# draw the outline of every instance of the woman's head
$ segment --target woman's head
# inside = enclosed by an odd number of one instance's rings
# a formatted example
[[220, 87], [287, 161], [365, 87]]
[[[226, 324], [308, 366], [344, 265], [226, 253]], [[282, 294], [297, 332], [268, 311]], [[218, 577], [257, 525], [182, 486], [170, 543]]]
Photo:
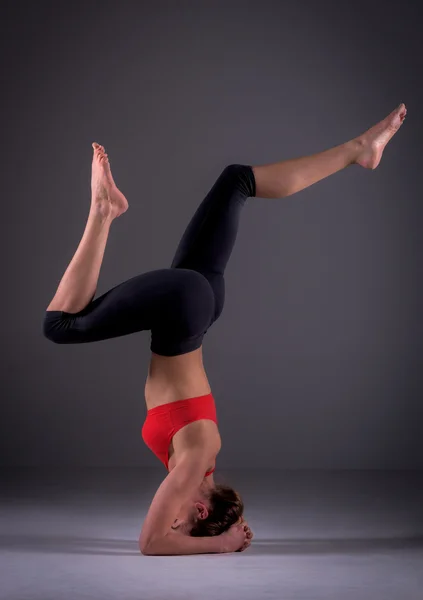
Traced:
[[201, 492], [203, 496], [202, 501], [197, 500], [188, 512], [184, 529], [190, 535], [195, 537], [212, 536], [219, 535], [227, 530], [240, 519], [243, 514], [244, 508], [243, 502], [239, 494], [231, 487], [221, 484], [215, 484], [214, 487], [209, 488]]

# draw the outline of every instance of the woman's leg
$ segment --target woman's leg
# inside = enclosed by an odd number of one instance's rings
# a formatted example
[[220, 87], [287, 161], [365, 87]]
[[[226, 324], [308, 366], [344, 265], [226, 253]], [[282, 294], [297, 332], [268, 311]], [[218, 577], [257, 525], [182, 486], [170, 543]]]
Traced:
[[218, 318], [223, 308], [225, 291], [224, 284], [224, 272], [236, 240], [242, 208], [247, 198], [255, 195], [255, 183], [252, 167], [239, 164], [231, 164], [224, 169], [211, 189], [198, 207], [187, 227], [178, 246], [171, 265], [171, 269], [189, 269], [201, 273], [211, 285], [215, 299], [214, 315], [210, 324]]
[[[176, 340], [172, 347], [177, 353], [181, 337], [198, 337], [221, 313], [224, 300], [224, 272], [235, 242], [242, 208], [248, 196], [273, 197], [284, 197], [305, 188], [353, 163], [369, 168], [375, 168], [380, 161], [384, 148], [403, 122], [406, 112], [404, 105], [400, 105], [392, 114], [359, 137], [347, 143], [313, 156], [256, 167], [234, 164], [226, 167], [209, 193], [200, 205], [182, 237], [170, 269], [143, 274], [117, 286], [96, 300], [90, 303], [95, 292], [111, 221], [127, 209], [127, 201], [114, 184], [104, 149], [96, 144], [94, 149], [92, 187], [93, 191], [92, 206], [83, 238], [47, 310], [44, 331], [47, 337], [61, 343], [87, 342], [118, 336], [155, 327], [161, 345], [165, 345], [167, 333]], [[205, 276], [214, 292], [214, 312], [209, 321], [210, 299]], [[202, 297], [202, 309], [194, 300]], [[205, 277], [196, 277], [192, 271], [197, 271]]]
[[186, 229], [176, 251], [171, 267], [197, 270], [207, 278], [213, 289], [215, 297], [215, 321], [222, 312], [224, 301], [224, 272], [236, 240], [242, 207], [249, 196], [256, 196], [266, 198], [281, 198], [298, 192], [354, 163], [373, 170], [379, 164], [384, 148], [403, 122], [406, 112], [405, 106], [402, 104], [382, 121], [358, 137], [344, 144], [314, 155], [267, 165], [250, 167], [245, 165], [233, 164], [225, 168], [210, 191], [197, 209]]
[[93, 144], [92, 178], [91, 183], [92, 192], [91, 207], [85, 230], [77, 250], [60, 282], [55, 295], [46, 311], [65, 311], [69, 313], [77, 313], [84, 309], [94, 297], [107, 241], [111, 224], [114, 219], [127, 210], [128, 206], [126, 199], [116, 186], [112, 177], [107, 155], [103, 147], [97, 144]]
[[91, 208], [84, 234], [77, 250], [59, 285], [58, 289], [44, 316], [43, 333], [50, 340], [56, 343], [65, 344], [95, 342], [151, 329], [151, 349], [154, 353], [171, 356], [191, 351], [201, 346], [202, 336], [213, 316], [214, 298], [209, 284], [203, 276], [191, 270], [160, 269], [141, 274], [119, 284], [95, 300], [91, 300], [95, 292], [110, 227], [113, 220], [128, 208], [127, 201], [114, 184], [106, 155], [102, 147], [95, 145], [94, 151], [92, 185], [93, 192]]
[[298, 192], [352, 164], [358, 164], [366, 168], [375, 169], [380, 162], [384, 148], [389, 141], [398, 130], [405, 118], [406, 112], [406, 107], [402, 104], [390, 114], [390, 115], [360, 136], [346, 143], [320, 153], [310, 156], [276, 163], [268, 165], [254, 167], [254, 173], [256, 181], [257, 196], [265, 198], [282, 198]]

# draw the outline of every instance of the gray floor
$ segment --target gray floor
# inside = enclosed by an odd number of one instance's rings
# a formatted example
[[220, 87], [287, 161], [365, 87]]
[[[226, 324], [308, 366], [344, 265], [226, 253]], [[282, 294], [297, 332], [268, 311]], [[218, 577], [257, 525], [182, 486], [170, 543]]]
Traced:
[[414, 472], [346, 472], [222, 471], [220, 479], [235, 486], [242, 494], [246, 504], [246, 516], [255, 534], [253, 545], [244, 553], [179, 557], [144, 557], [137, 550], [137, 537], [154, 490], [161, 480], [164, 471], [134, 469], [88, 469], [78, 471], [32, 470], [2, 471], [0, 515], [0, 599], [11, 600], [38, 599], [42, 600], [81, 599], [194, 600], [221, 599], [338, 600], [360, 599], [385, 600], [421, 600], [423, 596], [423, 474]]

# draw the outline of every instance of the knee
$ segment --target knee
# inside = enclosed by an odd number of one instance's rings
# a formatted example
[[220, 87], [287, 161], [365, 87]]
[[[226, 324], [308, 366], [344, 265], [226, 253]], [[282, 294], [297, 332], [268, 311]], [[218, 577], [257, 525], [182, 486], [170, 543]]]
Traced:
[[42, 328], [43, 336], [50, 341], [58, 344], [62, 343], [66, 343], [66, 330], [64, 327], [62, 319], [60, 315], [59, 311], [46, 311], [43, 322]]
[[223, 169], [222, 174], [225, 178], [237, 180], [241, 175], [243, 167], [243, 165], [234, 163], [230, 163], [232, 164], [229, 164]]
[[246, 197], [250, 197], [255, 196], [256, 189], [254, 173], [252, 167], [248, 165], [233, 163], [231, 163], [224, 168], [221, 175], [228, 183], [230, 185], [236, 188]]

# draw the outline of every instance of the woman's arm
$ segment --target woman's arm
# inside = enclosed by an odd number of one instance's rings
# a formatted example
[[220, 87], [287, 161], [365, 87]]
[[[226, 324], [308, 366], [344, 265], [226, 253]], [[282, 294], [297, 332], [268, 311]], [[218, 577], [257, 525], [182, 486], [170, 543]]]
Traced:
[[207, 455], [203, 456], [196, 451], [187, 451], [180, 458], [177, 464], [160, 485], [152, 501], [142, 528], [139, 540], [140, 549], [143, 554], [148, 554], [151, 548], [157, 546], [167, 535], [171, 531], [171, 527], [181, 507], [193, 493], [202, 483], [209, 459]]
[[141, 550], [144, 555], [180, 555], [195, 554], [218, 553], [227, 553], [246, 550], [250, 545], [253, 535], [246, 521], [242, 517], [241, 521], [231, 526], [229, 530], [217, 536], [203, 537], [191, 537], [174, 530], [170, 530], [164, 537], [158, 538], [152, 542], [148, 548]]
[[143, 549], [140, 544], [141, 552], [145, 555], [185, 555], [196, 554], [219, 553], [224, 552], [224, 540], [221, 535], [209, 537], [193, 537], [171, 530], [164, 537], [154, 539], [149, 546]]

